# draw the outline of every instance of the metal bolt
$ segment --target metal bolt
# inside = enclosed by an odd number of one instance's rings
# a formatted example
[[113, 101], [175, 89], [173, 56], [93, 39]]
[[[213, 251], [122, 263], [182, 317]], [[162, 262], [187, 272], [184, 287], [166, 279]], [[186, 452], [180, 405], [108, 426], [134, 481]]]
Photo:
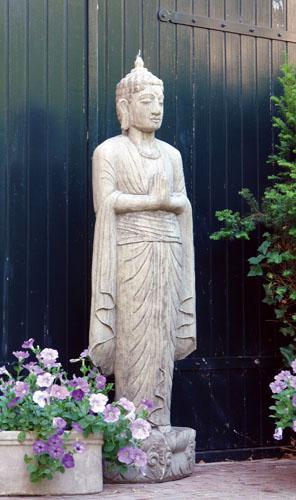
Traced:
[[278, 33], [278, 37], [282, 37], [282, 34], [280, 33]]
[[253, 32], [252, 33], [256, 30], [252, 28], [251, 28], [250, 27], [249, 32]]
[[221, 23], [221, 27], [223, 28], [227, 26], [223, 23]]
[[192, 18], [192, 23], [196, 23], [196, 19], [194, 18]]

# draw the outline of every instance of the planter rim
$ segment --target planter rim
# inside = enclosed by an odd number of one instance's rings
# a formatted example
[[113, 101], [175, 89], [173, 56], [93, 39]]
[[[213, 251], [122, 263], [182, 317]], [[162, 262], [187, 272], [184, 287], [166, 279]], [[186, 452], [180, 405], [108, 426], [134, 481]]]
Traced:
[[[37, 439], [32, 431], [26, 431], [26, 439], [22, 442], [18, 441], [17, 437], [20, 431], [7, 431], [3, 430], [5, 431], [0, 431], [0, 446], [5, 446], [8, 442], [12, 443], [14, 442], [19, 445], [31, 444]], [[91, 445], [103, 444], [103, 433], [90, 434], [86, 439], [82, 434], [75, 431], [65, 431], [70, 433], [70, 437], [67, 442], [70, 444], [78, 440], [87, 441], [88, 444]]]

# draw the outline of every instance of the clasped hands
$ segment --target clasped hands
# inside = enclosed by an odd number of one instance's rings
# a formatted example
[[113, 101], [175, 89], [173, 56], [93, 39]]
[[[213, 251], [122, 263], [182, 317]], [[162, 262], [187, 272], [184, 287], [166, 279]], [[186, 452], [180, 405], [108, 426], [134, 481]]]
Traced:
[[172, 211], [177, 213], [181, 212], [184, 208], [186, 203], [186, 197], [181, 193], [174, 193], [170, 194], [168, 184], [166, 179], [161, 173], [156, 173], [150, 180], [148, 190], [149, 195], [152, 199], [153, 204], [156, 210]]

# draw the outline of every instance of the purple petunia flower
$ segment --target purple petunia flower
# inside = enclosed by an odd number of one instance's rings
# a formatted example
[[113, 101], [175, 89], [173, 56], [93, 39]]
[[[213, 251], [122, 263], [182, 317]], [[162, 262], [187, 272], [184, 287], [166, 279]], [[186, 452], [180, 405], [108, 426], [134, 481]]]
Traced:
[[44, 373], [44, 370], [35, 362], [32, 361], [28, 363], [23, 365], [23, 367], [27, 369], [30, 373], [34, 373], [35, 375], [39, 375]]
[[103, 375], [100, 374], [96, 376], [96, 388], [100, 390], [104, 389], [106, 385], [106, 377]]
[[47, 440], [49, 446], [62, 446], [62, 441], [59, 435], [57, 434], [55, 434], [49, 438], [48, 441]]
[[23, 342], [22, 346], [20, 346], [24, 349], [31, 349], [33, 348], [34, 340], [35, 339], [31, 338]]
[[68, 468], [73, 468], [75, 465], [74, 459], [72, 455], [68, 453], [63, 456], [62, 463], [63, 464], [65, 468], [70, 469]]
[[273, 393], [276, 394], [280, 393], [282, 391], [287, 388], [287, 384], [284, 382], [280, 380], [276, 380], [278, 381], [271, 382], [269, 385], [270, 388]]
[[84, 452], [86, 448], [84, 444], [84, 443], [77, 441], [73, 446], [74, 450], [78, 453], [82, 453]]
[[23, 362], [22, 361], [30, 356], [28, 352], [26, 351], [13, 351], [13, 353], [12, 354], [17, 358], [19, 362]]
[[53, 420], [53, 426], [54, 428], [63, 429], [67, 426], [67, 423], [63, 418], [59, 417], [54, 417]]
[[45, 453], [47, 453], [48, 449], [48, 447], [46, 443], [42, 440], [38, 440], [34, 442], [32, 448], [33, 446], [33, 452], [35, 455], [39, 455]]
[[70, 382], [70, 385], [76, 389], [80, 389], [86, 394], [88, 394], [90, 389], [89, 390], [89, 385], [87, 381], [82, 377], [76, 377], [75, 374], [73, 378]]
[[13, 390], [14, 390], [16, 397], [21, 399], [25, 397], [29, 392], [29, 385], [26, 383], [21, 381], [17, 381]]
[[151, 400], [147, 399], [143, 399], [142, 401], [141, 399], [141, 407], [145, 410], [150, 411], [154, 408], [154, 404]]
[[16, 406], [20, 399], [19, 397], [17, 397], [13, 398], [10, 402], [7, 403], [7, 408], [10, 409], [14, 408]]
[[120, 410], [110, 404], [107, 404], [103, 412], [104, 417], [104, 421], [110, 423], [118, 421], [120, 416]]
[[292, 369], [295, 374], [296, 372], [296, 358], [291, 364]]
[[76, 401], [81, 401], [83, 398], [85, 394], [82, 390], [78, 388], [79, 389], [74, 389], [74, 390], [71, 394], [72, 398]]
[[134, 448], [130, 446], [126, 446], [126, 447], [120, 449], [117, 454], [117, 457], [120, 462], [126, 464], [126, 465], [130, 465], [134, 460]]
[[84, 349], [80, 354], [80, 358], [86, 358], [89, 354], [89, 353], [88, 349]]
[[49, 445], [48, 448], [48, 452], [51, 457], [55, 459], [57, 459], [61, 458], [64, 454], [64, 450], [62, 446], [60, 445]]
[[146, 453], [142, 450], [138, 448], [135, 448], [134, 451], [134, 462], [135, 466], [139, 467], [143, 467], [147, 465], [147, 457]]
[[72, 422], [72, 429], [77, 432], [80, 433], [84, 432], [83, 431], [82, 427], [77, 423], [76, 422]]

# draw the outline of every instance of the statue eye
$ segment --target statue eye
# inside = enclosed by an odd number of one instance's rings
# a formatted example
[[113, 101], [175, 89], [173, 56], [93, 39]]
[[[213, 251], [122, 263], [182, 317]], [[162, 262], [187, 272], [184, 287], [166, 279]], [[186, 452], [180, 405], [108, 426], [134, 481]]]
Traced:
[[150, 104], [152, 101], [152, 99], [149, 99], [145, 98], [147, 99], [142, 99], [140, 102], [144, 104]]

